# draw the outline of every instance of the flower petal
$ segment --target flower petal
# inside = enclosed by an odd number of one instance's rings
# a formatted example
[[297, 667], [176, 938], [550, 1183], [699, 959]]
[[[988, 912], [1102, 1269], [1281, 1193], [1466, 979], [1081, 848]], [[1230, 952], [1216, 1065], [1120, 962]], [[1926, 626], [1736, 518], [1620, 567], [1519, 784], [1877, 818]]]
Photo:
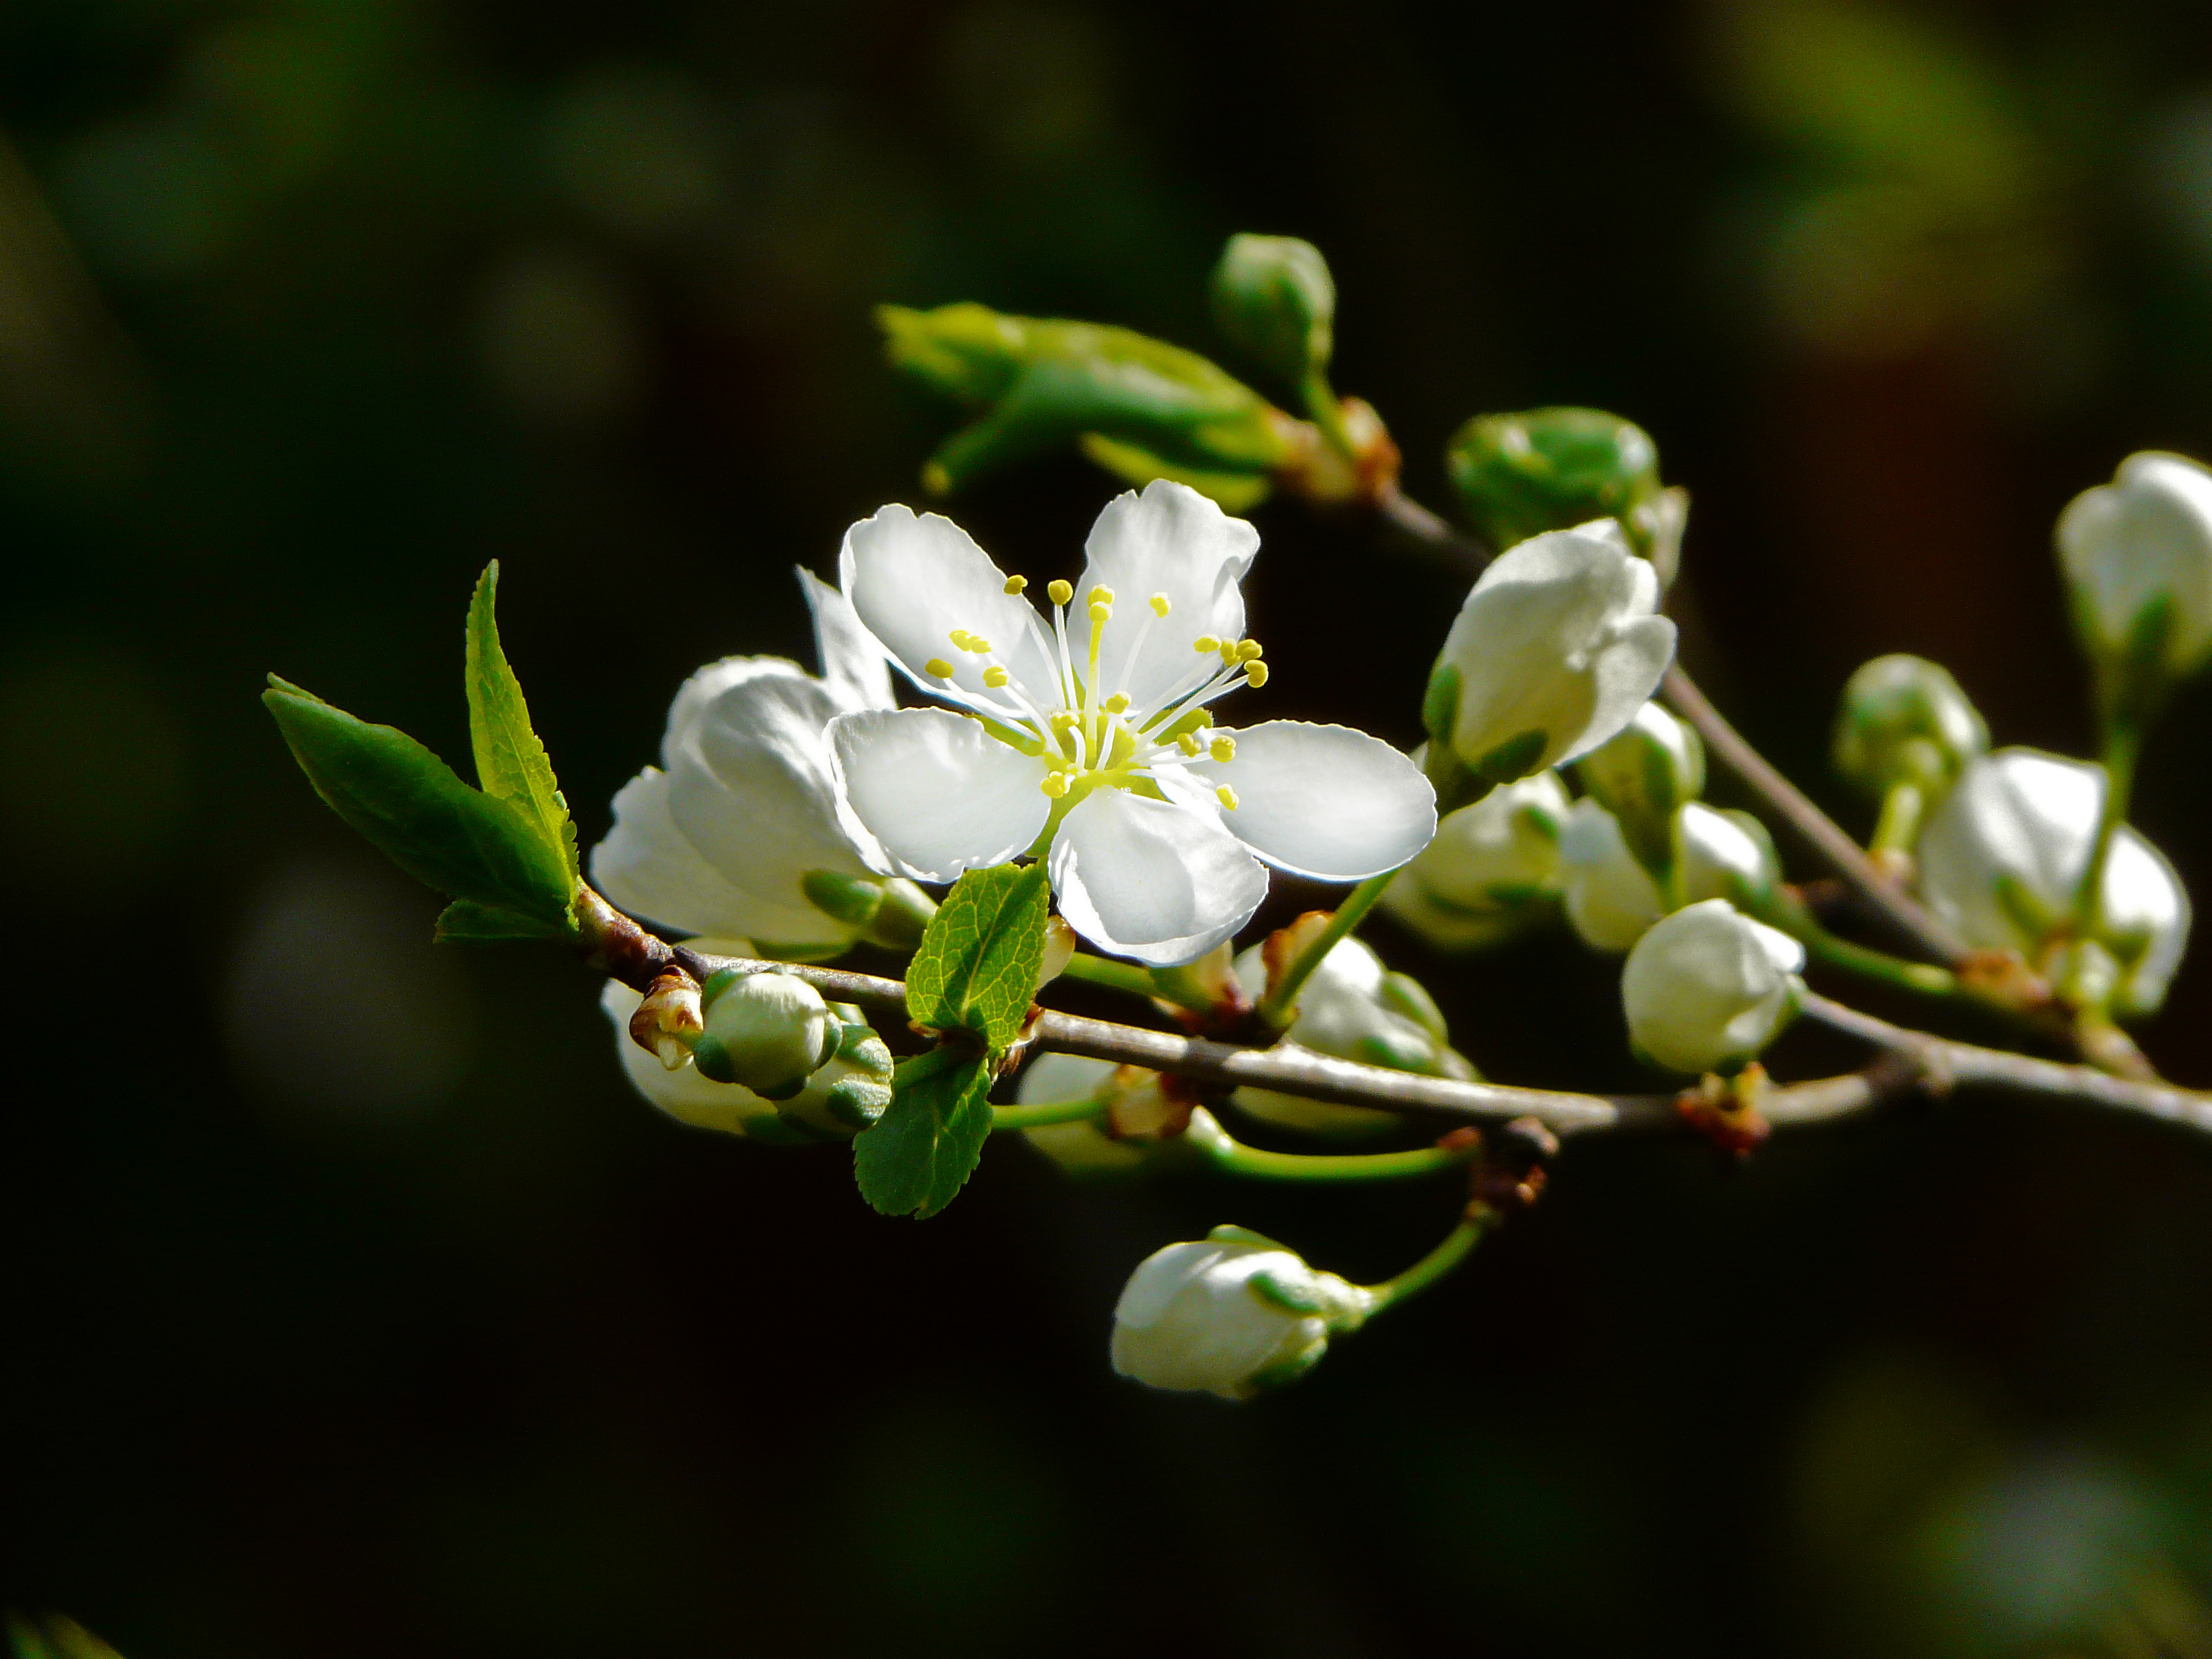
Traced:
[[848, 711], [896, 706], [885, 652], [880, 642], [866, 629], [844, 594], [802, 568], [795, 570], [813, 619], [821, 679]]
[[[959, 526], [938, 514], [917, 516], [902, 505], [890, 505], [848, 530], [841, 553], [841, 585], [862, 623], [922, 690], [980, 708], [1003, 710], [1012, 705], [983, 685], [987, 660], [951, 644], [953, 629], [981, 635], [1033, 702], [1057, 706], [1057, 658], [1031, 604], [1006, 592], [1006, 577]], [[953, 669], [951, 683], [927, 669], [933, 659]]]
[[812, 909], [800, 888], [801, 878], [811, 869], [860, 875], [882, 871], [888, 864], [872, 836], [851, 835], [840, 820], [824, 727], [840, 709], [828, 688], [789, 664], [763, 662], [689, 709], [680, 707], [695, 687], [686, 686], [663, 748], [670, 779], [668, 812], [681, 835], [732, 885], [781, 915], [749, 921], [741, 930], [768, 941], [792, 944], [843, 937], [848, 932]]
[[803, 915], [787, 906], [764, 902], [726, 879], [679, 831], [669, 811], [670, 776], [657, 768], [648, 768], [624, 786], [613, 800], [615, 821], [606, 837], [591, 851], [592, 881], [612, 902], [625, 912], [684, 934], [756, 935], [783, 942], [839, 939], [851, 932], [809, 908]]
[[1227, 939], [1253, 915], [1268, 890], [1265, 870], [1213, 817], [1183, 805], [1109, 787], [1097, 789], [1074, 808], [1059, 827], [1049, 856], [1049, 873], [1064, 915], [1079, 933], [1111, 951], [1156, 966], [1178, 965], [1194, 960]]
[[989, 736], [980, 723], [942, 709], [916, 709], [854, 713], [833, 722], [830, 733], [842, 804], [848, 817], [878, 838], [902, 873], [922, 881], [951, 882], [966, 869], [1001, 864], [1027, 849], [1046, 825], [1052, 803], [1039, 787], [1046, 771], [1041, 761]]
[[[1215, 502], [1184, 484], [1159, 478], [1107, 504], [1085, 541], [1086, 562], [1071, 621], [1071, 646], [1086, 654], [1092, 629], [1085, 601], [1094, 586], [1103, 584], [1115, 593], [1114, 615], [1100, 639], [1101, 681], [1106, 695], [1121, 692], [1139, 709], [1151, 710], [1195, 678], [1200, 665], [1218, 669], [1219, 659], [1203, 665], [1192, 647], [1200, 635], [1231, 640], [1241, 637], [1246, 617], [1239, 586], [1259, 547], [1258, 531], [1247, 521], [1228, 516]], [[1170, 606], [1165, 618], [1157, 618], [1150, 603], [1155, 594], [1164, 594]]]
[[1220, 819], [1226, 829], [1262, 858], [1290, 872], [1323, 881], [1356, 881], [1407, 863], [1425, 848], [1436, 833], [1437, 819], [1434, 788], [1409, 759], [1378, 738], [1345, 726], [1273, 720], [1233, 732], [1235, 756], [1226, 763], [1201, 758], [1185, 769], [1210, 787], [1228, 785], [1238, 804]]
[[1626, 623], [1595, 653], [1591, 665], [1592, 696], [1589, 714], [1581, 731], [1568, 741], [1555, 763], [1565, 763], [1600, 746], [1626, 728], [1651, 698], [1673, 661], [1677, 646], [1677, 626], [1670, 618], [1645, 615]]

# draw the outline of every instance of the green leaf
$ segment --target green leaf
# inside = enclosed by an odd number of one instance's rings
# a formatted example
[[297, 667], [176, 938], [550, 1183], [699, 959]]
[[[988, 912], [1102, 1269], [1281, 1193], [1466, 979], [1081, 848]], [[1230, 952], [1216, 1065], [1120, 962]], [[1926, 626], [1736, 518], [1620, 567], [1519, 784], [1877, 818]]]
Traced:
[[484, 905], [468, 900], [456, 900], [438, 916], [434, 936], [438, 943], [489, 943], [550, 939], [564, 939], [573, 936], [573, 926], [565, 916], [561, 921], [544, 921], [504, 908]]
[[559, 937], [574, 936], [573, 878], [556, 848], [515, 807], [469, 787], [424, 745], [392, 727], [364, 722], [273, 675], [263, 698], [299, 763], [322, 799], [346, 822], [416, 879], [454, 898], [526, 919]]
[[961, 1058], [945, 1048], [904, 1062], [894, 1075], [890, 1103], [878, 1121], [854, 1139], [856, 1177], [863, 1195], [876, 1211], [927, 1218], [951, 1203], [975, 1166], [994, 1126], [988, 1097], [991, 1079], [990, 1064], [981, 1057]]
[[906, 977], [908, 1010], [916, 1023], [941, 1030], [963, 1030], [977, 1033], [994, 1053], [1003, 1049], [1017, 1037], [1033, 998], [1042, 963], [1049, 895], [1048, 878], [1041, 864], [1023, 867], [1007, 865], [963, 873], [927, 927]]
[[574, 826], [546, 752], [532, 726], [523, 692], [502, 651], [495, 619], [498, 562], [487, 565], [472, 595], [466, 628], [465, 682], [473, 754], [481, 788], [492, 798], [509, 803], [543, 835], [562, 859], [573, 884], [580, 875]]

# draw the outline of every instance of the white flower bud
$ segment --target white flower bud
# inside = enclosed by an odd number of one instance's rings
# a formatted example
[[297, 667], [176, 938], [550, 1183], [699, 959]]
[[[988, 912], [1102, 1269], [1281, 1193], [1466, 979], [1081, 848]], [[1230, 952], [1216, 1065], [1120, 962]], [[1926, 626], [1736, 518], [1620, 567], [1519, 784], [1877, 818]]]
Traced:
[[1556, 773], [1547, 771], [1492, 791], [1477, 803], [1445, 816], [1432, 842], [1385, 889], [1382, 906], [1433, 947], [1442, 950], [1473, 949], [1500, 942], [1548, 913], [1559, 891], [1559, 836], [1571, 802]]
[[810, 1077], [837, 1052], [842, 1027], [813, 986], [789, 974], [770, 971], [732, 975], [725, 984], [710, 981], [703, 988], [705, 1028], [693, 1048], [697, 1070], [715, 1081], [741, 1085], [770, 1099], [786, 1099], [800, 1092]]
[[[1155, 1143], [1114, 1139], [1097, 1120], [1085, 1120], [1023, 1130], [1025, 1140], [1072, 1176], [1085, 1177], [1130, 1174], [1145, 1165]], [[1111, 1061], [1048, 1052], [1033, 1060], [1023, 1073], [1015, 1097], [1021, 1104], [1040, 1104], [1079, 1098], [1104, 1092], [1118, 1068]]]
[[1936, 663], [1899, 653], [1869, 660], [1851, 675], [1841, 698], [1833, 744], [1835, 769], [1847, 780], [1878, 795], [1904, 782], [1941, 790], [1971, 761], [1989, 750], [1987, 724], [1947, 670]]
[[1796, 976], [1805, 962], [1803, 945], [1788, 935], [1743, 915], [1725, 900], [1715, 898], [1691, 905], [1658, 921], [1636, 943], [1623, 968], [1621, 991], [1632, 1047], [1645, 1058], [1670, 1069], [1692, 1074], [1736, 1069], [1759, 1054], [1795, 1013], [1804, 987]]
[[[1595, 800], [1577, 801], [1566, 818], [1561, 839], [1562, 878], [1567, 917], [1579, 937], [1593, 949], [1610, 952], [1627, 951], [1669, 908], [1656, 881], [1631, 852], [1618, 821]], [[1679, 810], [1674, 826], [1683, 901], [1689, 903], [1717, 897], [1754, 907], [1770, 892], [1779, 876], [1775, 854], [1763, 827], [1747, 815], [1692, 802]]]
[[1455, 618], [1432, 674], [1422, 711], [1431, 740], [1431, 775], [1452, 759], [1491, 784], [1510, 781], [1587, 753], [1625, 727], [1652, 694], [1674, 653], [1675, 625], [1656, 613], [1661, 585], [1649, 563], [1633, 556], [1615, 520], [1534, 536], [1506, 551], [1482, 574]]
[[[1348, 937], [1334, 945], [1303, 986], [1286, 1041], [1335, 1057], [1433, 1076], [1472, 1079], [1474, 1068], [1449, 1046], [1436, 1006], [1417, 984], [1387, 971], [1370, 946]], [[1335, 1135], [1364, 1134], [1386, 1130], [1400, 1121], [1389, 1111], [1328, 1103], [1246, 1085], [1231, 1096], [1234, 1105], [1251, 1116], [1286, 1128]], [[1265, 945], [1255, 945], [1236, 958], [1235, 973], [1247, 995], [1255, 1000], [1266, 990]]]
[[1218, 1228], [1207, 1241], [1175, 1243], [1150, 1255], [1132, 1274], [1117, 1304], [1110, 1352], [1115, 1371], [1156, 1389], [1207, 1392], [1238, 1401], [1297, 1377], [1321, 1360], [1331, 1335], [1356, 1329], [1373, 1307], [1372, 1294], [1333, 1274], [1315, 1271], [1292, 1251], [1234, 1228]]
[[1702, 793], [1706, 764], [1702, 741], [1692, 729], [1655, 702], [1646, 702], [1626, 727], [1577, 763], [1577, 775], [1589, 796], [1614, 816], [1632, 849], [1648, 868], [1662, 869], [1672, 860], [1673, 819], [1677, 810]]
[[[2112, 483], [2093, 488], [2074, 499], [2059, 518], [2056, 538], [2064, 573], [2072, 588], [2077, 626], [2100, 666], [2119, 666], [2147, 643], [2155, 643], [2158, 655], [2141, 666], [2172, 677], [2192, 672], [2212, 650], [2212, 471], [2184, 456], [2141, 452], [2123, 460]], [[2149, 611], [2164, 602], [2163, 637], [2152, 642], [2139, 636]]]
[[2102, 768], [2023, 748], [2009, 748], [1974, 761], [1924, 827], [1917, 848], [1920, 890], [1933, 912], [1974, 946], [2014, 951], [2091, 1002], [2097, 977], [2110, 979], [2112, 1011], [2125, 1016], [2151, 1012], [2160, 1006], [2186, 945], [2192, 915], [2185, 888], [2164, 856], [2133, 828], [2118, 828], [2106, 860], [2095, 944], [2112, 957], [2112, 971], [2092, 962], [2046, 960], [2051, 950], [2075, 928], [2075, 902], [2092, 853], [2107, 783]]
[[[611, 980], [602, 991], [602, 1007], [617, 1028], [617, 1052], [623, 1070], [635, 1090], [654, 1107], [684, 1123], [778, 1145], [798, 1145], [848, 1137], [873, 1122], [889, 1103], [892, 1060], [887, 1048], [855, 1010], [839, 1004], [830, 1011], [842, 1020], [837, 1050], [829, 1062], [814, 1072], [800, 1092], [779, 1103], [740, 1085], [716, 1081], [702, 1074], [689, 1056], [672, 1071], [629, 1036], [629, 1023], [641, 1002], [638, 992]], [[702, 949], [715, 951], [716, 941], [697, 941]]]

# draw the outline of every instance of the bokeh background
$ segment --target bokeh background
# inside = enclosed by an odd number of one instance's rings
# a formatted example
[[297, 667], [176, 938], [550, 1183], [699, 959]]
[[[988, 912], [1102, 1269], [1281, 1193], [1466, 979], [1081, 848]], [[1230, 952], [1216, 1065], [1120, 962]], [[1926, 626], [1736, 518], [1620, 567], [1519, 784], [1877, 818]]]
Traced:
[[[1953, 666], [2005, 740], [2081, 752], [2089, 733], [2048, 552], [2056, 510], [2136, 447], [2212, 453], [2212, 23], [2184, 0], [1512, 6], [511, 0], [7, 0], [0, 21], [0, 835], [7, 860], [9, 1072], [0, 1112], [0, 1603], [71, 1611], [136, 1659], [1155, 1650], [1218, 1654], [2212, 1654], [2212, 1142], [2081, 1110], [1969, 1101], [1786, 1139], [1739, 1168], [1671, 1142], [1574, 1146], [1542, 1208], [1289, 1394], [1240, 1410], [1117, 1383], [1103, 1349], [1119, 1282], [1156, 1245], [1235, 1218], [1359, 1278], [1395, 1271], [1449, 1224], [1450, 1194], [1073, 1188], [1020, 1146], [998, 1146], [952, 1210], [921, 1225], [866, 1212], [838, 1155], [781, 1155], [677, 1128], [626, 1094], [588, 976], [551, 951], [433, 950], [434, 899], [383, 867], [312, 798], [254, 698], [270, 668], [462, 757], [461, 613], [477, 569], [500, 556], [506, 636], [588, 839], [692, 666], [726, 653], [808, 653], [792, 564], [827, 570], [846, 523], [900, 497], [951, 418], [881, 368], [868, 307], [959, 300], [1127, 323], [1209, 350], [1202, 278], [1231, 231], [1307, 235], [1339, 276], [1339, 385], [1377, 404], [1439, 507], [1443, 438], [1468, 414], [1562, 400], [1612, 406], [1645, 423], [1696, 501], [1682, 597], [1689, 658], [1724, 708], [1850, 823], [1870, 817], [1824, 770], [1833, 693], [1865, 656], [1911, 648]], [[1459, 590], [1368, 526], [1276, 505], [1252, 597], [1275, 713], [1346, 719], [1410, 744], [1424, 670]], [[1608, 965], [1556, 940], [1454, 966], [1378, 930], [1494, 1075], [1632, 1087]], [[1108, 481], [1069, 458], [993, 479], [956, 510], [1011, 567], [1069, 575]], [[2157, 736], [2136, 817], [2205, 892], [2212, 694], [2198, 689]], [[2145, 1040], [2177, 1076], [2212, 1080], [2201, 960]], [[1849, 1061], [1795, 1036], [1781, 1070]]]

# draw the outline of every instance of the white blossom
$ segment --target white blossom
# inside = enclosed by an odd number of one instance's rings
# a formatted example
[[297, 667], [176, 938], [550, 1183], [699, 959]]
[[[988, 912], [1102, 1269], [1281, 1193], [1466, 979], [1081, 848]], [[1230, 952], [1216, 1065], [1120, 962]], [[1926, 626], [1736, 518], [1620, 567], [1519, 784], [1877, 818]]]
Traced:
[[[2025, 748], [2008, 748], [1972, 761], [1923, 830], [1917, 849], [1919, 889], [1933, 912], [1974, 946], [2016, 951], [2039, 968], [2047, 947], [2075, 927], [2075, 902], [2092, 854], [2107, 783], [2102, 768]], [[2185, 950], [2191, 920], [2191, 904], [2180, 880], [2163, 855], [2134, 829], [2122, 824], [2114, 834], [2106, 865], [2096, 938], [2119, 970], [2112, 1006], [2122, 1014], [2148, 1013], [2159, 1007]]]
[[[1395, 994], [1394, 979], [1371, 949], [1355, 937], [1339, 940], [1300, 988], [1295, 1018], [1285, 1041], [1328, 1055], [1430, 1075], [1472, 1079], [1474, 1068], [1449, 1047], [1440, 1018], [1423, 993], [1413, 998]], [[1364, 1134], [1389, 1128], [1401, 1120], [1388, 1111], [1322, 1101], [1247, 1085], [1236, 1090], [1232, 1103], [1249, 1115], [1287, 1128], [1328, 1134]], [[1262, 945], [1242, 952], [1234, 963], [1235, 975], [1246, 995], [1256, 1000], [1267, 989], [1267, 972]]]
[[2164, 641], [2163, 667], [2177, 675], [2194, 669], [2212, 648], [2212, 471], [2180, 455], [2147, 452], [2130, 455], [2121, 464], [2112, 483], [2091, 488], [2070, 502], [2057, 522], [2057, 538], [2063, 568], [2074, 589], [2077, 612], [2094, 648], [2101, 654], [2117, 658], [2126, 652], [2145, 609], [2163, 598], [2172, 605], [2171, 628]]
[[704, 1002], [704, 1028], [694, 1045], [695, 1063], [702, 1074], [715, 1081], [740, 1084], [773, 1100], [798, 1094], [811, 1076], [837, 1052], [843, 1028], [816, 988], [784, 972], [768, 971], [738, 975], [725, 987], [709, 981]]
[[864, 878], [891, 868], [872, 837], [844, 826], [838, 813], [826, 727], [840, 714], [892, 707], [891, 684], [880, 652], [837, 592], [803, 571], [799, 576], [813, 611], [823, 676], [818, 678], [781, 658], [733, 656], [700, 670], [678, 691], [662, 743], [662, 767], [647, 767], [614, 798], [614, 826], [591, 854], [592, 882], [621, 908], [683, 933], [744, 936], [793, 951], [848, 944], [860, 929], [831, 919], [810, 902], [800, 884], [810, 871]]
[[1258, 547], [1257, 532], [1187, 487], [1163, 480], [1109, 502], [1090, 534], [1080, 584], [1054, 583], [1049, 624], [966, 534], [946, 518], [889, 506], [848, 532], [840, 562], [843, 590], [861, 621], [915, 684], [957, 708], [853, 712], [831, 725], [839, 806], [855, 838], [877, 841], [899, 873], [934, 883], [1026, 854], [1044, 858], [1062, 913], [1079, 933], [1107, 950], [1157, 966], [1191, 962], [1230, 936], [1250, 917], [1267, 890], [1261, 861], [1320, 881], [1353, 882], [1405, 863], [1426, 844], [1436, 827], [1433, 791], [1408, 759], [1377, 739], [1344, 727], [1278, 720], [1238, 730], [1211, 725], [1212, 704], [1267, 677], [1258, 645], [1246, 639], [1240, 583]]
[[1691, 1074], [1737, 1069], [1768, 1045], [1796, 1012], [1804, 988], [1796, 976], [1806, 962], [1802, 945], [1785, 933], [1742, 915], [1726, 899], [1714, 898], [1690, 905], [1655, 923], [1632, 948], [1623, 969], [1621, 992], [1632, 1044], [1639, 1053], [1661, 1066]]
[[[798, 1096], [772, 1102], [738, 1084], [717, 1082], [700, 1073], [689, 1056], [672, 1071], [630, 1037], [628, 1024], [641, 1001], [641, 993], [611, 979], [604, 988], [600, 1002], [612, 1025], [619, 1063], [634, 1089], [653, 1106], [684, 1123], [780, 1145], [803, 1144], [851, 1135], [865, 1127], [888, 1104], [891, 1059], [880, 1038], [866, 1030], [857, 1009], [833, 1004], [832, 1011], [847, 1022], [845, 1036], [832, 1058], [813, 1073]], [[755, 952], [749, 940], [709, 939], [698, 942], [702, 950], [748, 957]]]
[[[1617, 819], [1592, 799], [1577, 800], [1567, 816], [1559, 846], [1566, 915], [1577, 934], [1591, 948], [1609, 952], [1626, 951], [1671, 908], [1653, 877], [1632, 853]], [[1686, 903], [1718, 897], [1748, 903], [1765, 895], [1777, 878], [1771, 848], [1739, 815], [1693, 801], [1679, 810], [1674, 835], [1681, 861], [1681, 897]]]
[[1432, 842], [1393, 881], [1381, 901], [1382, 907], [1435, 949], [1461, 951], [1495, 944], [1513, 933], [1534, 916], [1546, 913], [1560, 891], [1560, 835], [1571, 805], [1566, 790], [1555, 773], [1546, 771], [1492, 790], [1477, 803], [1445, 815]]
[[1661, 586], [1650, 563], [1633, 556], [1617, 521], [1607, 520], [1533, 537], [1506, 551], [1481, 574], [1455, 620], [1432, 673], [1426, 709], [1431, 738], [1481, 777], [1500, 783], [1565, 763], [1589, 751], [1626, 726], [1653, 694], [1674, 655], [1677, 632], [1672, 621], [1655, 614]]
[[1132, 1274], [1117, 1304], [1109, 1354], [1116, 1372], [1159, 1389], [1208, 1392], [1240, 1401], [1303, 1373], [1323, 1357], [1330, 1334], [1356, 1328], [1373, 1306], [1372, 1294], [1336, 1276], [1311, 1269], [1296, 1253], [1228, 1228], [1209, 1240], [1170, 1244], [1146, 1259]]

